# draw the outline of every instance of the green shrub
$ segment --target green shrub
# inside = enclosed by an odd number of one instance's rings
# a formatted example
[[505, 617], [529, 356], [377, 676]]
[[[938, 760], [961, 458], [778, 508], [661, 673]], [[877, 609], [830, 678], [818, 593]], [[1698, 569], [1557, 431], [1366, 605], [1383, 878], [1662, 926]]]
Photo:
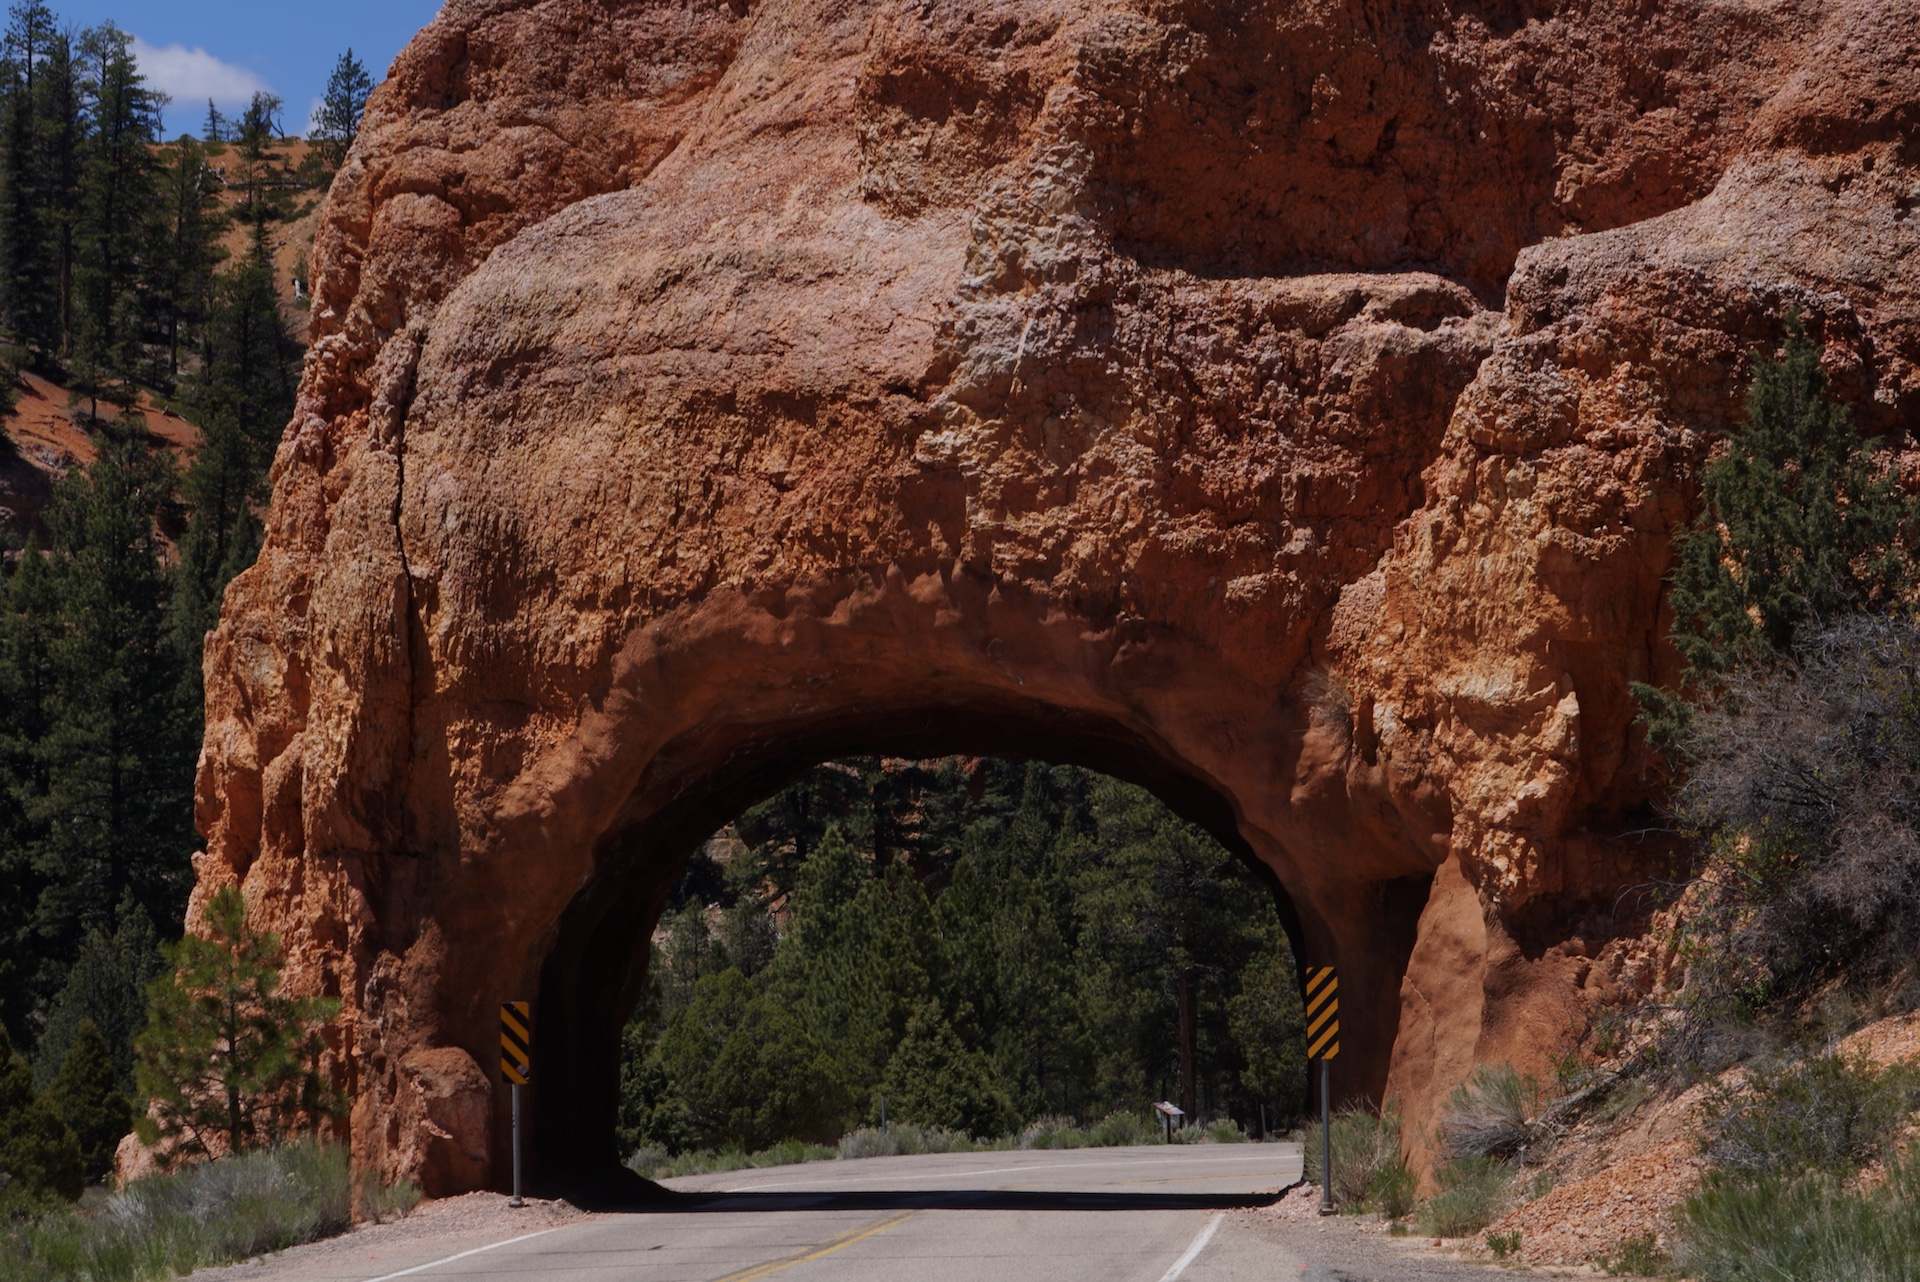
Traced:
[[1825, 1054], [1782, 1067], [1754, 1069], [1743, 1086], [1719, 1088], [1707, 1098], [1703, 1153], [1717, 1170], [1750, 1176], [1793, 1175], [1808, 1171], [1844, 1174], [1885, 1153], [1920, 1100], [1920, 1073], [1906, 1066], [1877, 1071], [1864, 1059]]
[[1381, 1167], [1369, 1182], [1363, 1206], [1395, 1221], [1401, 1220], [1412, 1214], [1417, 1202], [1417, 1184], [1412, 1173], [1403, 1163], [1396, 1162]]
[[1671, 1269], [1671, 1261], [1655, 1233], [1647, 1232], [1630, 1237], [1621, 1243], [1611, 1252], [1602, 1255], [1594, 1261], [1602, 1271], [1611, 1276], [1656, 1277], [1665, 1276]]
[[1489, 1250], [1496, 1260], [1506, 1260], [1517, 1254], [1521, 1246], [1522, 1236], [1517, 1230], [1505, 1233], [1489, 1233], [1486, 1239]]
[[964, 1133], [949, 1128], [902, 1123], [883, 1128], [865, 1127], [851, 1132], [841, 1138], [838, 1145], [838, 1157], [849, 1160], [864, 1158], [975, 1151], [982, 1146]]
[[1149, 1114], [1115, 1111], [1088, 1129], [1089, 1147], [1125, 1147], [1162, 1143], [1163, 1127]]
[[1245, 1143], [1248, 1137], [1238, 1124], [1231, 1119], [1221, 1118], [1209, 1123], [1204, 1130], [1206, 1141], [1215, 1143]]
[[1440, 1128], [1440, 1140], [1450, 1158], [1520, 1158], [1535, 1138], [1542, 1097], [1538, 1082], [1507, 1065], [1480, 1067], [1451, 1094]]
[[1863, 1192], [1834, 1175], [1815, 1174], [1793, 1178], [1716, 1173], [1683, 1208], [1677, 1250], [1679, 1267], [1703, 1282], [1853, 1282], [1908, 1282], [1920, 1275], [1920, 1151], [1911, 1151], [1894, 1162], [1885, 1185]]
[[[1379, 1114], [1360, 1108], [1349, 1108], [1336, 1113], [1332, 1119], [1333, 1195], [1336, 1206], [1344, 1212], [1378, 1211], [1396, 1219], [1411, 1210], [1414, 1182], [1401, 1154], [1399, 1116], [1390, 1108]], [[1302, 1148], [1306, 1178], [1316, 1185], [1324, 1184], [1321, 1135], [1310, 1131]]]
[[273, 1150], [256, 1151], [136, 1182], [87, 1211], [70, 1208], [14, 1223], [0, 1239], [0, 1282], [154, 1282], [339, 1233], [349, 1223], [351, 1186], [345, 1147], [306, 1141]]
[[1450, 1238], [1465, 1237], [1479, 1232], [1494, 1220], [1504, 1208], [1513, 1177], [1512, 1167], [1498, 1159], [1486, 1157], [1468, 1157], [1451, 1162], [1436, 1173], [1440, 1190], [1419, 1208], [1417, 1219], [1422, 1231], [1437, 1237]]
[[1023, 1150], [1075, 1149], [1089, 1146], [1090, 1135], [1070, 1118], [1054, 1115], [1034, 1119], [1023, 1128], [1017, 1137], [1016, 1146]]

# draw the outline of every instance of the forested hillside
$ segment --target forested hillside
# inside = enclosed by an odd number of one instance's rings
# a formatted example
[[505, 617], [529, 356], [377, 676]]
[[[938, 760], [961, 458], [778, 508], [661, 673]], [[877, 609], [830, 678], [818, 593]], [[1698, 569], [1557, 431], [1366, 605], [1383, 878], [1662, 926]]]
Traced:
[[824, 764], [749, 811], [694, 859], [656, 938], [650, 990], [625, 1039], [623, 1142], [629, 1149], [759, 1148], [785, 1140], [829, 1141], [879, 1116], [991, 1137], [1048, 1116], [1090, 1121], [1171, 1098], [1193, 1116], [1236, 1119], [1250, 1132], [1290, 1122], [1302, 1104], [1305, 1080], [1297, 975], [1268, 881], [1141, 789], [1071, 767], [993, 760], [913, 763], [867, 759]]
[[[178, 934], [196, 845], [191, 787], [201, 734], [200, 650], [226, 585], [257, 553], [267, 468], [292, 407], [302, 350], [289, 256], [298, 256], [298, 221], [316, 207], [345, 148], [341, 137], [312, 148], [284, 137], [281, 102], [262, 93], [233, 121], [209, 106], [202, 137], [160, 138], [163, 99], [144, 81], [131, 37], [111, 23], [76, 31], [39, 0], [13, 4], [0, 48], [0, 419], [0, 540], [0, 873], [9, 891], [0, 907], [0, 1022], [42, 1085], [54, 1078], [87, 1023], [99, 1030], [123, 1092], [133, 1087], [133, 1036], [143, 1019], [142, 984], [160, 968], [159, 942]], [[338, 75], [347, 139], [370, 86], [349, 58]]]

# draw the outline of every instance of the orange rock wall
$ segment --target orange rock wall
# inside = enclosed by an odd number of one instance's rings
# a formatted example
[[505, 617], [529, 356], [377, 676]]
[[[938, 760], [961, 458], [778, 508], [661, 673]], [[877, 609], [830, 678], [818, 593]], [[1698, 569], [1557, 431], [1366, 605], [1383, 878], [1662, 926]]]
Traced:
[[1736, 418], [1747, 365], [1797, 309], [1820, 337], [1837, 384], [1875, 431], [1907, 432], [1920, 409], [1920, 6], [1912, 0], [941, 0], [450, 0], [381, 86], [315, 242], [314, 349], [276, 467], [265, 551], [232, 588], [209, 649], [196, 902], [238, 880], [257, 919], [288, 937], [294, 982], [344, 999], [330, 1062], [351, 1096], [356, 1159], [444, 1194], [504, 1177], [493, 1015], [499, 1000], [542, 993], [544, 1069], [533, 1112], [553, 1171], [612, 1155], [559, 1144], [560, 1121], [608, 1146], [609, 1052], [654, 911], [686, 842], [804, 758], [845, 750], [1052, 752], [1148, 780], [1275, 871], [1298, 913], [1305, 951], [1343, 966], [1349, 1015], [1342, 1090], [1399, 1096], [1420, 1145], [1448, 1089], [1489, 1059], [1540, 1069], [1583, 1031], [1638, 923], [1615, 899], [1671, 853], [1642, 836], [1662, 781], [1633, 729], [1629, 680], [1670, 678], [1660, 586], [1710, 438]]

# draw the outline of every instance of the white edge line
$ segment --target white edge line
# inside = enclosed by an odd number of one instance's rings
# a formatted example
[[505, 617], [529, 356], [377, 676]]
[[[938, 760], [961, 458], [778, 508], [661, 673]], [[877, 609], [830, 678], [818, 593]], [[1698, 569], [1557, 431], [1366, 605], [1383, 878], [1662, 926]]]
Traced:
[[1186, 1250], [1162, 1276], [1158, 1282], [1176, 1282], [1206, 1247], [1224, 1219], [1224, 1212], [1216, 1214], [1199, 1233]]
[[439, 1266], [536, 1238], [568, 1226], [563, 1225], [540, 1230], [462, 1252], [367, 1280], [367, 1282], [386, 1282], [420, 1273]]

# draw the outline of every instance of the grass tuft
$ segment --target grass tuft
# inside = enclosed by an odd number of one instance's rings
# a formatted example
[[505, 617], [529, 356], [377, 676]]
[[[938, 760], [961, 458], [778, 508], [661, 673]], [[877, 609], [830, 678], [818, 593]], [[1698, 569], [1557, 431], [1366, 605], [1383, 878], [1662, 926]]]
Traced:
[[1451, 1094], [1439, 1134], [1447, 1155], [1457, 1159], [1490, 1158], [1521, 1158], [1535, 1139], [1542, 1102], [1541, 1086], [1532, 1078], [1524, 1076], [1508, 1065], [1480, 1067]]
[[[1336, 1207], [1347, 1214], [1376, 1211], [1394, 1220], [1405, 1216], [1413, 1209], [1415, 1182], [1402, 1157], [1398, 1114], [1390, 1108], [1379, 1114], [1360, 1108], [1347, 1108], [1335, 1114], [1331, 1124], [1334, 1172], [1333, 1195]], [[1318, 1133], [1308, 1133], [1303, 1149], [1307, 1181], [1322, 1186], [1322, 1140]]]
[[1436, 1237], [1449, 1238], [1467, 1237], [1484, 1230], [1504, 1210], [1513, 1180], [1513, 1170], [1507, 1163], [1492, 1157], [1468, 1157], [1455, 1160], [1435, 1173], [1440, 1190], [1419, 1208], [1417, 1219], [1422, 1231]]
[[1489, 1250], [1495, 1259], [1503, 1261], [1515, 1256], [1521, 1247], [1522, 1237], [1517, 1230], [1505, 1233], [1488, 1233], [1486, 1240]]
[[1656, 1234], [1648, 1232], [1630, 1237], [1618, 1245], [1612, 1252], [1601, 1255], [1595, 1262], [1608, 1276], [1663, 1277], [1671, 1273], [1672, 1261], [1662, 1247]]

